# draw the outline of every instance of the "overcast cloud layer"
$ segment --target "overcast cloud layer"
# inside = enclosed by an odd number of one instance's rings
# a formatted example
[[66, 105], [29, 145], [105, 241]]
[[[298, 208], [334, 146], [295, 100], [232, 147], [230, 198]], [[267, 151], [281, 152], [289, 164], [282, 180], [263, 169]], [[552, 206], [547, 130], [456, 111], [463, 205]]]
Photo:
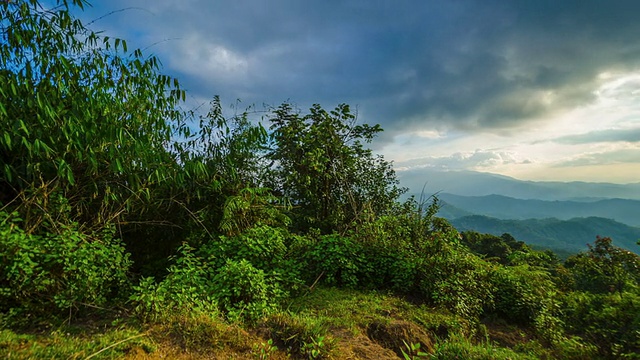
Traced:
[[[239, 99], [246, 105], [277, 105], [287, 100], [304, 108], [316, 102], [328, 108], [344, 102], [357, 107], [361, 121], [381, 124], [386, 132], [375, 147], [401, 166], [430, 166], [484, 170], [523, 177], [557, 179], [640, 182], [640, 151], [640, 110], [637, 105], [640, 92], [640, 2], [635, 0], [515, 1], [395, 1], [197, 0], [167, 1], [118, 0], [98, 3], [81, 17], [88, 22], [116, 9], [131, 8], [96, 21], [91, 27], [128, 40], [130, 47], [146, 48], [162, 60], [165, 71], [178, 77], [189, 92], [190, 106], [196, 106], [219, 94], [229, 105]], [[616, 174], [596, 177], [594, 166], [616, 166]], [[561, 167], [581, 167], [574, 172], [557, 170]]]

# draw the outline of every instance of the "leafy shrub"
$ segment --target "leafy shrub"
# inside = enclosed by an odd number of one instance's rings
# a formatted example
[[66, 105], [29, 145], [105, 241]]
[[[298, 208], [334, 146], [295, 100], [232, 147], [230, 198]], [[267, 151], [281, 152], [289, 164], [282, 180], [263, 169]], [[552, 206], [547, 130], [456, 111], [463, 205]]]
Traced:
[[264, 271], [255, 268], [249, 261], [228, 259], [221, 267], [214, 266], [195, 254], [194, 249], [185, 244], [180, 248], [179, 255], [173, 258], [174, 264], [169, 267], [168, 274], [159, 284], [151, 278], [143, 278], [135, 288], [135, 292], [131, 299], [134, 303], [139, 314], [148, 319], [164, 319], [175, 313], [195, 311], [215, 314], [219, 310], [227, 314], [228, 318], [254, 320], [277, 308], [280, 299], [286, 295], [279, 283], [281, 279], [274, 273], [267, 276]]
[[212, 290], [218, 300], [220, 307], [232, 318], [243, 317], [250, 320], [256, 320], [278, 308], [279, 302], [287, 293], [278, 285], [280, 279], [274, 276], [269, 277], [265, 275], [264, 271], [257, 269], [247, 260], [238, 261], [229, 259], [224, 266], [217, 270], [212, 283]]
[[364, 249], [367, 260], [367, 266], [364, 267], [366, 284], [373, 288], [380, 289], [389, 289], [400, 294], [411, 294], [416, 292], [416, 279], [418, 268], [421, 262], [404, 249], [392, 247], [372, 246]]
[[589, 343], [596, 346], [600, 357], [609, 358], [616, 358], [631, 357], [640, 353], [640, 297], [637, 293], [625, 292], [621, 294], [593, 294], [585, 292], [575, 292], [566, 295], [564, 310], [568, 332], [582, 337]]
[[556, 293], [556, 287], [547, 271], [525, 265], [520, 266], [498, 267], [492, 271], [490, 280], [495, 290], [493, 307], [489, 312], [515, 324], [534, 327], [540, 336], [545, 340], [551, 343], [555, 343], [562, 340], [564, 331], [562, 322], [559, 317], [559, 304]]
[[640, 256], [629, 251], [612, 245], [612, 239], [606, 238], [598, 237], [593, 245], [589, 245], [589, 250], [578, 254], [567, 259], [565, 265], [571, 272], [574, 278], [576, 289], [596, 293], [606, 293], [617, 292], [621, 293], [625, 291], [637, 289], [640, 287]]
[[262, 225], [251, 228], [236, 236], [220, 236], [217, 241], [210, 241], [200, 249], [199, 254], [217, 271], [226, 265], [229, 259], [237, 262], [246, 261], [254, 268], [263, 272], [265, 277], [277, 281], [280, 287], [289, 291], [296, 291], [302, 282], [300, 278], [300, 273], [305, 266], [302, 259], [309, 246], [304, 237], [298, 236], [291, 236], [285, 229]]
[[[304, 288], [300, 285], [304, 284], [305, 280], [312, 281], [316, 279], [318, 274], [313, 273], [310, 269], [309, 260], [307, 254], [313, 248], [314, 241], [311, 236], [299, 235], [290, 235], [286, 238], [286, 244], [287, 252], [282, 264], [282, 270], [286, 287], [293, 295], [298, 290]], [[311, 279], [312, 275], [316, 277]]]
[[281, 268], [287, 251], [285, 241], [287, 234], [284, 229], [267, 226], [260, 226], [248, 229], [243, 233], [236, 236], [221, 236], [215, 241], [211, 241], [204, 246], [199, 252], [213, 264], [214, 268], [219, 268], [225, 265], [227, 259], [239, 260], [246, 260], [252, 264], [255, 268], [268, 272]]
[[502, 318], [521, 325], [531, 325], [534, 321], [537, 315], [544, 309], [553, 289], [553, 283], [550, 282], [548, 274], [544, 272], [534, 270], [527, 266], [517, 266], [515, 267], [498, 267], [492, 271], [490, 279], [495, 289], [494, 296], [494, 305], [493, 312]]
[[460, 234], [444, 220], [434, 217], [438, 205], [436, 200], [428, 207], [408, 202], [405, 209], [396, 214], [384, 216], [367, 224], [362, 224], [354, 236], [358, 240], [359, 249], [364, 255], [359, 268], [365, 284], [375, 288], [390, 289], [399, 293], [423, 297], [431, 303], [444, 306], [455, 313], [472, 319], [478, 317], [486, 303], [491, 302], [491, 285], [488, 280], [489, 264], [481, 259], [460, 243]]
[[337, 234], [323, 235], [319, 239], [311, 248], [306, 255], [309, 267], [311, 277], [317, 277], [322, 276], [324, 284], [335, 286], [356, 287], [359, 283], [359, 277], [361, 273], [361, 266], [366, 262], [362, 254], [362, 249], [359, 244], [348, 237], [344, 237]]
[[160, 283], [156, 283], [154, 279], [150, 277], [142, 278], [137, 286], [134, 286], [134, 292], [130, 298], [137, 313], [147, 320], [163, 320], [180, 313], [192, 311], [199, 312], [217, 313], [217, 304], [211, 286], [213, 275], [211, 267], [194, 254], [193, 248], [185, 244], [178, 250], [178, 256], [173, 257], [173, 263], [168, 269], [168, 274]]
[[472, 253], [458, 242], [458, 233], [454, 230], [446, 230], [442, 232], [435, 232], [423, 240], [423, 259], [418, 268], [419, 288], [420, 293], [435, 304], [442, 305], [457, 314], [472, 319], [477, 318], [481, 313], [483, 308], [492, 301], [492, 289], [491, 284], [488, 280], [490, 265]]
[[359, 226], [358, 230], [353, 232], [352, 236], [358, 244], [366, 261], [361, 265], [361, 286], [376, 289], [389, 289], [402, 294], [414, 293], [416, 289], [416, 269], [420, 262], [418, 252], [412, 250], [410, 244], [411, 232], [403, 215], [388, 215], [379, 217], [375, 220], [364, 223]]
[[492, 299], [487, 266], [483, 261], [473, 255], [453, 251], [448, 253], [435, 254], [425, 260], [419, 271], [421, 293], [438, 305], [442, 305], [459, 315], [473, 319], [478, 317], [486, 303], [490, 303]]
[[5, 314], [16, 315], [21, 314], [27, 316], [20, 319], [14, 316], [13, 319], [27, 321], [30, 315], [67, 315], [87, 305], [100, 306], [106, 305], [128, 286], [127, 272], [130, 265], [130, 260], [121, 242], [113, 237], [113, 230], [105, 229], [102, 233], [84, 234], [72, 227], [63, 227], [58, 234], [47, 233], [39, 235], [25, 233], [21, 228], [21, 220], [14, 214], [0, 213], [0, 311]]

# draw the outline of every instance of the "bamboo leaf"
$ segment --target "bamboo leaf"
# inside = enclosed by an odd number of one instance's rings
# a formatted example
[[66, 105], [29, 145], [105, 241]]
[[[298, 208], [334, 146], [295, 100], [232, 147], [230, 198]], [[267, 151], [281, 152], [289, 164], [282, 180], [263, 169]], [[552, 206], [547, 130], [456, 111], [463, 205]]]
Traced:
[[8, 132], [4, 132], [4, 145], [8, 148], [6, 149], [11, 150], [12, 146], [11, 137], [9, 133]]

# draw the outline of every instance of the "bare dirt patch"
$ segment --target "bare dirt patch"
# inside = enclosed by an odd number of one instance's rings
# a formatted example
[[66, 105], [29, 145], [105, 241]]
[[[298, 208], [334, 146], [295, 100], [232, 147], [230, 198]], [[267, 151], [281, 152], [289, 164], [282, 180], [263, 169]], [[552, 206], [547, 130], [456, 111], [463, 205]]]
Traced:
[[418, 325], [411, 322], [400, 320], [392, 320], [388, 322], [384, 321], [376, 321], [370, 324], [367, 329], [367, 336], [373, 341], [377, 343], [384, 348], [392, 350], [398, 356], [402, 357], [402, 350], [407, 351], [405, 344], [421, 344], [420, 350], [429, 353], [434, 353], [434, 341], [430, 335]]
[[350, 331], [345, 329], [332, 330], [332, 334], [336, 340], [335, 348], [333, 354], [335, 359], [339, 359], [378, 360], [395, 360], [399, 358], [392, 350], [385, 348], [373, 341], [363, 334], [354, 334]]

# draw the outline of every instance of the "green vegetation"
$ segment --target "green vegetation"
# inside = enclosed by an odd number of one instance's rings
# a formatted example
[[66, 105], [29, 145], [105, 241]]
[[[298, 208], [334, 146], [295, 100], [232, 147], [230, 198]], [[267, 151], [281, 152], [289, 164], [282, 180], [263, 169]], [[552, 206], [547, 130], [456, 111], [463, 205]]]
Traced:
[[85, 6], [82, 0], [60, 1], [56, 8], [45, 10], [34, 0], [0, 2], [0, 355], [9, 358], [247, 358], [260, 359], [396, 358], [535, 359], [635, 358], [640, 351], [640, 257], [613, 245], [610, 238], [597, 238], [593, 246], [561, 263], [553, 253], [536, 251], [512, 237], [460, 232], [438, 216], [438, 200], [399, 202], [400, 189], [391, 165], [364, 146], [381, 130], [379, 126], [359, 125], [346, 104], [328, 112], [316, 104], [305, 114], [285, 104], [268, 114], [269, 128], [250, 122], [246, 113], [225, 118], [219, 98], [213, 99], [209, 113], [198, 118], [178, 109], [184, 94], [177, 81], [161, 74], [156, 58], [128, 52], [125, 41], [99, 36], [70, 16], [69, 6]]
[[640, 236], [640, 228], [630, 226], [608, 219], [595, 217], [583, 218], [575, 218], [568, 220], [559, 220], [554, 218], [518, 220], [505, 220], [477, 215], [470, 215], [450, 220], [453, 225], [461, 231], [472, 230], [499, 236], [505, 232], [538, 248], [550, 249], [559, 254], [570, 254], [587, 250], [587, 243], [600, 235], [606, 234], [615, 239], [617, 246], [639, 254], [640, 250], [636, 243]]

